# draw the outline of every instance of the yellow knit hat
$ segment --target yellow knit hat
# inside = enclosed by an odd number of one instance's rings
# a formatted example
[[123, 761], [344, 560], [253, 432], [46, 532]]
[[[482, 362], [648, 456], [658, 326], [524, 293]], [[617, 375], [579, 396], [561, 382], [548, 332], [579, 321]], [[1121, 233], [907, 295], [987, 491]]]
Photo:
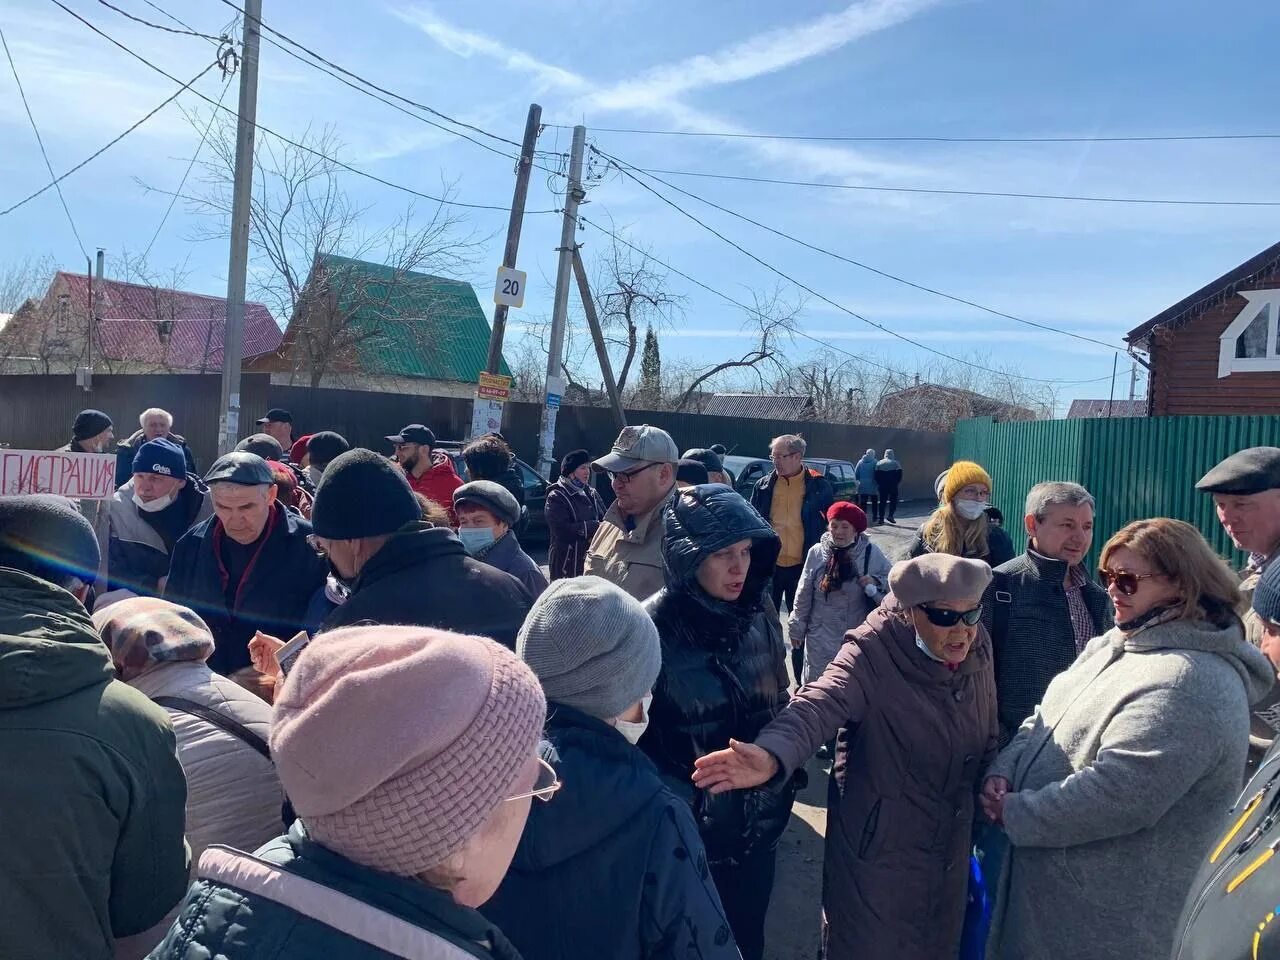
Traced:
[[951, 466], [947, 473], [942, 493], [942, 499], [944, 503], [950, 503], [958, 492], [966, 486], [973, 484], [983, 484], [990, 490], [994, 488], [991, 478], [982, 466], [972, 461], [958, 461]]

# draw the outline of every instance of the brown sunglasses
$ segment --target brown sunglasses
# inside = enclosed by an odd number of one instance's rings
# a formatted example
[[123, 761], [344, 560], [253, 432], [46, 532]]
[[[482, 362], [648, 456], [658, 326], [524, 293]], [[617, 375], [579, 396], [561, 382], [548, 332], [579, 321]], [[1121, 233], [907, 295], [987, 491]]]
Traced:
[[1161, 576], [1157, 573], [1139, 575], [1130, 572], [1105, 569], [1100, 569], [1099, 574], [1105, 586], [1109, 587], [1114, 584], [1122, 595], [1131, 596], [1136, 594], [1140, 588], [1140, 581]]

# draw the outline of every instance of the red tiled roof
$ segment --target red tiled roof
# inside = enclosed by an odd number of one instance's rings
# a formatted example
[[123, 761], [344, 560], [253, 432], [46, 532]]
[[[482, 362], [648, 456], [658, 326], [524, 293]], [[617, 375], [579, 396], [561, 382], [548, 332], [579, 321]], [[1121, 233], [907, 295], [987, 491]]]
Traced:
[[[102, 322], [98, 325], [98, 341], [103, 354], [110, 359], [162, 364], [171, 368], [220, 370], [222, 365], [226, 299], [182, 291], [157, 288], [104, 279], [98, 290]], [[282, 333], [266, 307], [260, 303], [245, 302], [244, 360], [276, 351], [281, 343]], [[87, 313], [89, 308], [89, 276], [60, 272], [54, 279], [55, 286], [60, 277], [79, 311]], [[160, 338], [157, 321], [174, 321], [167, 343]]]

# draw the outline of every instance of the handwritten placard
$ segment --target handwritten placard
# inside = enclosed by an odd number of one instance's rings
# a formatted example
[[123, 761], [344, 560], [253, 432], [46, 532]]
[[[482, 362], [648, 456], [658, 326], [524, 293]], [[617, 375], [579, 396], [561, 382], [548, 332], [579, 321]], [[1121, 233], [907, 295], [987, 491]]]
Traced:
[[107, 454], [0, 449], [0, 495], [46, 493], [77, 499], [109, 499], [115, 491], [116, 456]]

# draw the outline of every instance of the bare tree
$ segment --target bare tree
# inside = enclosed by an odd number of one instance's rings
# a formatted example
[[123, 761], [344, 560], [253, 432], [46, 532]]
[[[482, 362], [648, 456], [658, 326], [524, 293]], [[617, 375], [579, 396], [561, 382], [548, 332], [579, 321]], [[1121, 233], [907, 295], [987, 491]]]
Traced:
[[744, 328], [753, 330], [753, 346], [737, 358], [721, 361], [697, 373], [687, 385], [675, 406], [676, 411], [683, 411], [703, 386], [710, 384], [728, 371], [749, 372], [758, 379], [760, 390], [766, 387], [765, 373], [770, 370], [776, 375], [785, 371], [782, 350], [792, 342], [797, 320], [803, 308], [802, 303], [786, 300], [779, 290], [766, 294], [753, 293], [754, 304]]
[[0, 313], [13, 314], [29, 300], [41, 298], [47, 290], [50, 280], [56, 271], [56, 265], [51, 255], [37, 256], [27, 255], [21, 259], [0, 266]]
[[[305, 131], [294, 146], [264, 134], [259, 138], [254, 155], [254, 187], [250, 207], [251, 295], [267, 304], [275, 315], [290, 318], [284, 349], [293, 374], [315, 387], [328, 376], [339, 377], [355, 372], [357, 348], [389, 350], [395, 348], [444, 349], [453, 334], [439, 317], [452, 297], [436, 280], [460, 276], [473, 266], [482, 241], [462, 230], [465, 221], [442, 202], [423, 215], [411, 206], [385, 226], [368, 228], [373, 207], [355, 204], [343, 186], [341, 160], [345, 147], [332, 128]], [[207, 215], [196, 239], [223, 239], [228, 235], [234, 165], [235, 129], [233, 120], [218, 117], [209, 136], [210, 159], [199, 162], [200, 181], [188, 201], [193, 212]], [[379, 266], [377, 272], [344, 261], [367, 261]], [[441, 184], [445, 200], [453, 194], [452, 184]]]

